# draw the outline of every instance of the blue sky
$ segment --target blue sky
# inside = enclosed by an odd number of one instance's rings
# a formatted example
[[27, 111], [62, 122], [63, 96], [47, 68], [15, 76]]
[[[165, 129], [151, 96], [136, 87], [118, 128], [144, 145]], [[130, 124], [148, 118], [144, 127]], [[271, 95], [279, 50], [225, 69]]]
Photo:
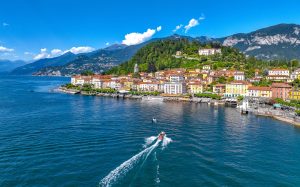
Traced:
[[[189, 0], [181, 1], [177, 0], [169, 1], [158, 0], [146, 1], [131, 0], [115, 1], [77, 0], [2, 0], [0, 8], [0, 59], [9, 59], [13, 60], [18, 59], [31, 60], [41, 58], [50, 57], [61, 54], [67, 51], [71, 51], [77, 53], [102, 48], [109, 44], [119, 43], [132, 44], [146, 40], [152, 37], [163, 37], [173, 34], [176, 26], [183, 25], [176, 33], [181, 35], [220, 37], [242, 32], [249, 32], [261, 28], [281, 23], [293, 23], [300, 24], [300, 1], [294, 0], [285, 1], [233, 0], [222, 1], [220, 0]], [[190, 23], [190, 27], [185, 27]]]

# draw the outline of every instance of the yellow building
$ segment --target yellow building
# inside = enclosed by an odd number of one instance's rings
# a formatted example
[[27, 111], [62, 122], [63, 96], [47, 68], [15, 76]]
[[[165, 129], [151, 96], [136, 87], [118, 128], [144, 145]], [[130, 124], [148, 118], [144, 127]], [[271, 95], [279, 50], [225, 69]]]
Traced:
[[289, 99], [292, 100], [300, 100], [300, 90], [293, 90], [289, 92]]
[[127, 80], [129, 81], [124, 81], [124, 85], [123, 89], [126, 90], [130, 90], [131, 89], [133, 85], [133, 81], [131, 81]]
[[250, 86], [248, 89], [247, 96], [252, 97], [258, 97], [271, 98], [272, 96], [272, 88], [270, 87], [264, 87]]
[[233, 97], [242, 96], [246, 96], [248, 91], [248, 87], [252, 85], [251, 84], [245, 81], [233, 81], [233, 82], [226, 84], [225, 88], [225, 92], [224, 96], [227, 97]]
[[188, 93], [192, 94], [203, 93], [203, 87], [201, 83], [199, 82], [189, 82], [188, 85]]

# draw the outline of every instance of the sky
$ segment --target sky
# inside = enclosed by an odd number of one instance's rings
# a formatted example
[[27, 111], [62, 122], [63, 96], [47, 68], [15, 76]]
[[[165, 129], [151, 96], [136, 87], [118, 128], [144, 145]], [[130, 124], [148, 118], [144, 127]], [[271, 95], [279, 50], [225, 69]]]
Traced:
[[117, 43], [119, 44], [134, 45], [153, 38], [159, 38], [175, 34], [194, 36], [222, 37], [238, 33], [250, 32], [265, 27], [281, 23], [291, 23], [300, 24], [300, 0], [294, 0], [285, 1], [281, 0], [225, 0], [187, 0], [183, 1], [175, 0], [170, 1], [156, 0], [149, 1], [133, 0], [102, 0], [104, 1], [95, 0], [1, 0], [0, 11], [0, 59], [35, 61], [42, 58], [49, 58], [57, 56], [69, 51], [76, 53], [88, 52]]

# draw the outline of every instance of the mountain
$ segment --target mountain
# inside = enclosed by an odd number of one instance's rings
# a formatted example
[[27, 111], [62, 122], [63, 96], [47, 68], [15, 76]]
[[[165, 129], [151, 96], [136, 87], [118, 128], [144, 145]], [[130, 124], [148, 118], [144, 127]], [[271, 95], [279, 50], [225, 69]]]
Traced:
[[110, 46], [105, 48], [105, 50], [112, 50], [110, 51], [114, 50], [123, 49], [127, 47], [127, 45], [123, 44], [114, 44]]
[[12, 61], [8, 60], [0, 60], [0, 72], [9, 72], [14, 69], [18, 67], [22, 66], [26, 64], [26, 62], [21, 60]]
[[47, 58], [38, 60], [34, 62], [17, 68], [12, 71], [11, 74], [18, 75], [30, 75], [38, 71], [43, 68], [48, 67], [60, 66], [65, 64], [75, 59], [77, 55], [74, 54], [70, 52], [68, 52], [58, 57], [52, 58]]
[[237, 48], [241, 51], [247, 55], [256, 57], [260, 59], [272, 60], [273, 59], [285, 59], [289, 60], [294, 59], [300, 59], [300, 25], [292, 24], [280, 24], [257, 30], [253, 32], [247, 33], [241, 33], [222, 38], [210, 39], [214, 41], [218, 41], [224, 45], [233, 47]]
[[34, 71], [34, 75], [44, 75], [53, 76], [51, 75], [67, 76], [75, 74], [79, 74], [87, 70], [90, 70], [96, 73], [101, 73], [124, 62], [128, 60], [141, 48], [149, 43], [157, 39], [152, 40], [148, 41], [141, 44], [129, 46], [120, 44], [115, 44], [106, 48], [102, 49], [89, 53], [79, 55], [77, 58], [62, 65], [48, 67], [44, 67], [35, 72]]
[[48, 75], [72, 75], [87, 70], [91, 70], [96, 73], [100, 73], [131, 59], [132, 56], [136, 54], [138, 50], [147, 45], [159, 40], [168, 40], [185, 39], [189, 41], [194, 41], [204, 43], [219, 43], [225, 46], [237, 48], [238, 49], [247, 56], [253, 56], [259, 59], [267, 60], [280, 59], [284, 59], [288, 60], [295, 59], [300, 59], [300, 25], [292, 24], [281, 24], [261, 29], [248, 33], [241, 33], [221, 38], [211, 38], [206, 36], [194, 37], [177, 35], [177, 34], [163, 38], [158, 38], [150, 40], [141, 44], [129, 46], [121, 44], [115, 44], [103, 49], [101, 49], [88, 53], [77, 55], [71, 53], [67, 53], [59, 57], [39, 60], [16, 69], [11, 73], [16, 74], [25, 74]]

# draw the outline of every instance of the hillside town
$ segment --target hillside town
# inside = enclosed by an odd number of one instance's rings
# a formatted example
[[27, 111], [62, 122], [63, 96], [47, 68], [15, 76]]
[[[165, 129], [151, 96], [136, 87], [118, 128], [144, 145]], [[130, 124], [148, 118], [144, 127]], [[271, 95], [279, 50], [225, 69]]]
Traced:
[[[138, 64], [136, 64], [131, 74], [119, 76], [107, 75], [76, 75], [71, 77], [71, 84], [76, 86], [91, 85], [96, 89], [112, 89], [124, 93], [132, 91], [143, 92], [157, 92], [162, 96], [179, 96], [200, 94], [204, 93], [217, 95], [223, 98], [231, 98], [244, 97], [274, 99], [279, 98], [285, 101], [288, 100], [300, 100], [300, 90], [290, 85], [295, 80], [300, 78], [300, 69], [297, 69], [292, 72], [288, 69], [278, 68], [269, 69], [266, 76], [262, 71], [258, 69], [255, 70], [255, 76], [251, 78], [245, 78], [245, 71], [230, 69], [212, 70], [211, 65], [203, 65], [201, 69], [186, 69], [182, 68], [172, 69], [168, 69], [151, 73], [141, 72], [140, 73]], [[222, 52], [218, 49], [199, 49], [199, 55], [211, 55]], [[265, 86], [254, 86], [263, 80], [269, 81], [271, 85]], [[218, 83], [219, 79], [225, 77], [228, 81], [225, 83]], [[177, 55], [181, 54], [177, 51]]]

